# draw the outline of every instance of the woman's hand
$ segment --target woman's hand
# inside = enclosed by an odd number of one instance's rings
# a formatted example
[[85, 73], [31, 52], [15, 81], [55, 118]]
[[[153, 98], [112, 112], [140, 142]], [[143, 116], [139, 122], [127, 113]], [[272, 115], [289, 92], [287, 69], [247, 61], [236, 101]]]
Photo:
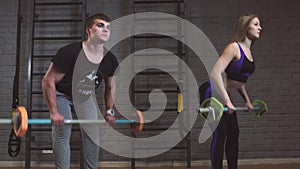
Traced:
[[245, 107], [248, 107], [248, 112], [251, 112], [253, 108], [253, 106], [251, 102], [246, 102], [245, 105]]
[[235, 107], [232, 103], [230, 99], [225, 99], [225, 105], [228, 109], [228, 113], [231, 114], [235, 111]]

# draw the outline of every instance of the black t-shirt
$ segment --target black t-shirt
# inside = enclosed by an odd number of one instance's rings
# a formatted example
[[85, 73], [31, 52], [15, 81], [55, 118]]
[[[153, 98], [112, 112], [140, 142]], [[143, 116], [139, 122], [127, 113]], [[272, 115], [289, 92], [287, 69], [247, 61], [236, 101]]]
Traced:
[[[52, 62], [54, 65], [55, 69], [62, 73], [66, 73], [62, 80], [57, 83], [56, 86], [57, 91], [63, 93], [72, 99], [72, 83], [74, 78], [77, 84], [73, 84], [73, 88], [75, 85], [75, 90], [83, 95], [90, 95], [96, 87], [100, 85], [101, 80], [107, 77], [113, 76], [114, 73], [118, 66], [118, 62], [115, 56], [108, 50], [106, 54], [103, 58], [100, 64], [96, 64], [89, 62], [87, 58], [82, 49], [82, 42], [76, 42], [63, 47], [59, 49], [56, 55], [52, 58]], [[74, 77], [72, 76], [75, 72]]]

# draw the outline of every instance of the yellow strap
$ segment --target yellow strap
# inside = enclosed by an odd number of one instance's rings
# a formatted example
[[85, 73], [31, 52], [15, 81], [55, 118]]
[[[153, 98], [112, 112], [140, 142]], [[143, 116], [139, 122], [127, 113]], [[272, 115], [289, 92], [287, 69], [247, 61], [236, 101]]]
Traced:
[[17, 108], [14, 108], [12, 111], [12, 119], [14, 119], [16, 115], [17, 111]]
[[182, 93], [178, 93], [178, 111], [179, 113], [182, 112], [183, 108], [183, 97]]

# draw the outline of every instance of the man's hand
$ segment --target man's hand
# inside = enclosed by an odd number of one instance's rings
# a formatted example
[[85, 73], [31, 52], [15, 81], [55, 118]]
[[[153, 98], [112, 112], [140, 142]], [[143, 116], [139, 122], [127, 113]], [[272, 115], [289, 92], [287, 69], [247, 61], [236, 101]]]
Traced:
[[115, 122], [115, 117], [111, 115], [106, 114], [105, 117], [106, 122], [107, 121], [109, 125], [113, 125]]
[[56, 126], [62, 126], [64, 123], [64, 117], [58, 113], [54, 113], [56, 114], [51, 114], [50, 117], [52, 124]]

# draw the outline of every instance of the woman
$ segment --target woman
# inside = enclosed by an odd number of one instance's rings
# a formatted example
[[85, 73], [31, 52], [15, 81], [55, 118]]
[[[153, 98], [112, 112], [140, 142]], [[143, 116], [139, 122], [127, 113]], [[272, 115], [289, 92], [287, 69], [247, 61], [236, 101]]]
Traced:
[[[254, 41], [258, 39], [262, 30], [259, 18], [253, 14], [242, 14], [240, 17], [236, 25], [232, 40], [226, 47], [214, 66], [210, 75], [214, 88], [224, 101], [225, 106], [227, 107], [229, 111], [223, 114], [217, 128], [214, 132], [211, 147], [211, 160], [213, 169], [222, 169], [224, 145], [229, 169], [237, 169], [238, 157], [238, 142], [239, 130], [235, 108], [230, 98], [230, 94], [234, 91], [238, 91], [245, 101], [245, 106], [249, 108], [249, 112], [253, 107], [245, 87], [248, 77], [253, 73], [255, 68], [253, 56], [251, 52], [251, 47]], [[226, 74], [226, 80], [223, 81], [222, 74], [225, 70]]]

